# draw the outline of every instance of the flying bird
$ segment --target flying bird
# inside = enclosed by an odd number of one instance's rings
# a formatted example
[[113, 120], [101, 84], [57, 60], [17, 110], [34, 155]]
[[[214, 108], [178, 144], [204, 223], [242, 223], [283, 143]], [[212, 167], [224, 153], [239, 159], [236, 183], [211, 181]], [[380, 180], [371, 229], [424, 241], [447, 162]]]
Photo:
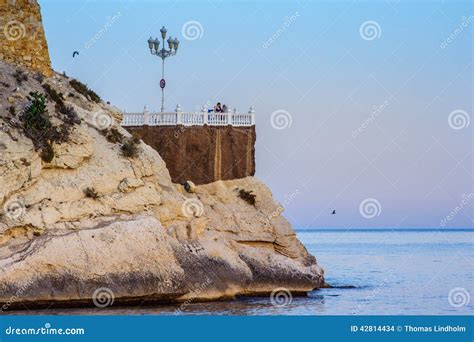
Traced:
[[333, 210], [331, 213], [331, 215], [335, 215], [336, 214], [336, 210]]
[[79, 52], [78, 51], [74, 51], [72, 57], [73, 55], [73, 59], [76, 55], [79, 55]]

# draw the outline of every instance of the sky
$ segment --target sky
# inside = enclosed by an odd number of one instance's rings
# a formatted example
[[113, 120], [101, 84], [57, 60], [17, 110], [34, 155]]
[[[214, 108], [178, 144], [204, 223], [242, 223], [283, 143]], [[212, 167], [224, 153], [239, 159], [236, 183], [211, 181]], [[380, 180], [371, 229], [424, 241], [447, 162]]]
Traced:
[[[472, 1], [221, 1], [132, 1], [40, 0], [53, 68], [85, 82], [103, 98], [125, 111], [140, 112], [146, 104], [153, 112], [160, 109], [161, 60], [149, 53], [147, 38], [159, 36], [162, 25], [181, 42], [178, 53], [166, 60], [166, 109], [172, 111], [178, 102], [185, 111], [199, 110], [202, 105], [219, 101], [246, 112], [251, 105], [256, 109], [256, 176], [267, 184], [285, 209], [284, 216], [297, 228], [472, 228], [474, 211], [472, 103], [473, 85], [472, 73], [474, 12]], [[79, 56], [72, 57], [73, 51], [79, 51]]]

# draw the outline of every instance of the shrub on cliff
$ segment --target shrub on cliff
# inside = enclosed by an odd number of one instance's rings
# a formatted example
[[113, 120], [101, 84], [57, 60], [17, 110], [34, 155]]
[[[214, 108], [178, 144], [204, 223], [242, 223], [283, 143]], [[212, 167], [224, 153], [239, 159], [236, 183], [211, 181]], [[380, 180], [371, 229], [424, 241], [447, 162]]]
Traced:
[[122, 143], [124, 138], [123, 134], [119, 132], [116, 128], [112, 128], [108, 129], [105, 129], [100, 131], [102, 135], [104, 135], [109, 142], [114, 143]]
[[75, 111], [72, 107], [68, 106], [64, 103], [64, 97], [62, 93], [59, 93], [47, 83], [41, 85], [48, 96], [55, 104], [56, 111], [63, 115], [59, 117], [65, 124], [69, 125], [80, 124], [80, 119]]
[[76, 124], [80, 124], [81, 120], [76, 112], [73, 108], [69, 106], [66, 106], [62, 108], [62, 110], [61, 114], [64, 114], [61, 118], [63, 122], [67, 125], [72, 126]]
[[82, 191], [84, 192], [84, 193], [87, 198], [97, 199], [99, 196], [97, 192], [94, 187], [88, 187]]
[[31, 139], [34, 145], [35, 149], [41, 151], [40, 155], [43, 161], [47, 162], [51, 162], [54, 157], [54, 150], [52, 146], [53, 143], [60, 143], [68, 141], [72, 125], [67, 123], [57, 126], [53, 126], [46, 105], [47, 101], [45, 96], [37, 92], [31, 92], [29, 97], [30, 103], [21, 116], [21, 120], [23, 125], [23, 130], [26, 136]]
[[83, 95], [87, 98], [97, 103], [101, 100], [98, 94], [96, 94], [93, 90], [89, 89], [86, 85], [81, 82], [74, 79], [72, 79], [69, 83], [75, 90]]
[[51, 162], [53, 159], [55, 155], [54, 152], [54, 150], [50, 142], [45, 142], [47, 143], [44, 143], [42, 148], [40, 154], [41, 159], [46, 162]]
[[256, 195], [251, 193], [253, 192], [251, 191], [247, 191], [243, 189], [240, 189], [238, 193], [238, 196], [242, 199], [244, 200], [251, 205], [255, 206], [256, 200]]
[[37, 73], [32, 77], [41, 84], [43, 83], [44, 79], [44, 78], [43, 74], [39, 73]]
[[18, 85], [22, 85], [23, 81], [27, 81], [28, 79], [28, 78], [27, 74], [22, 71], [23, 70], [17, 69], [13, 75], [18, 84]]
[[50, 86], [49, 84], [45, 83], [46, 84], [42, 84], [42, 86], [49, 98], [55, 103], [58, 108], [60, 107], [64, 107], [65, 106], [64, 101], [64, 97], [62, 93], [58, 93], [55, 89]]
[[140, 140], [138, 138], [138, 140], [134, 137], [128, 139], [122, 144], [121, 149], [122, 155], [128, 158], [134, 158], [138, 156], [139, 151], [139, 147], [138, 145]]
[[53, 129], [46, 106], [46, 100], [45, 96], [36, 92], [31, 92], [28, 98], [31, 102], [22, 115], [21, 118], [23, 122], [23, 128], [26, 135], [28, 137], [32, 140], [36, 150], [41, 149], [41, 158], [45, 161], [49, 162], [53, 159], [54, 155], [49, 137], [52, 133]]
[[37, 133], [41, 131], [45, 131], [49, 130], [52, 126], [48, 113], [46, 106], [46, 99], [43, 94], [39, 94], [38, 92], [31, 92], [28, 98], [31, 102], [29, 106], [26, 109], [22, 116], [23, 121], [25, 125], [25, 129], [32, 132]]

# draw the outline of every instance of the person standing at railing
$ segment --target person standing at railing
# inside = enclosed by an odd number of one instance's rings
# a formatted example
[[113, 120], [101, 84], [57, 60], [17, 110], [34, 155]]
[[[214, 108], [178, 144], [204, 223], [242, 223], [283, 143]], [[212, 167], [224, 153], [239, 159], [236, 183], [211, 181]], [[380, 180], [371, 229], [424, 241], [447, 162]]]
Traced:
[[225, 103], [222, 107], [222, 112], [224, 113], [228, 113], [228, 108], [226, 104]]
[[214, 105], [214, 112], [217, 113], [222, 113], [222, 109], [221, 104], [219, 101], [216, 105], [215, 107]]

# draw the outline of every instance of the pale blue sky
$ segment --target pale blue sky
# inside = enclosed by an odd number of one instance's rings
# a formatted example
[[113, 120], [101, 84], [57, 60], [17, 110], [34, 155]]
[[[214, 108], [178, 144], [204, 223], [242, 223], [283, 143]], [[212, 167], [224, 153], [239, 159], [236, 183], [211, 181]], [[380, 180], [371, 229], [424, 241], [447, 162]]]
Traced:
[[[473, 82], [472, 77], [474, 15], [471, 1], [278, 1], [74, 1], [40, 0], [53, 67], [87, 83], [106, 100], [127, 111], [140, 111], [146, 103], [154, 111], [160, 107], [160, 60], [149, 53], [146, 41], [150, 35], [157, 36], [162, 25], [181, 41], [179, 53], [166, 61], [167, 109], [173, 109], [177, 102], [186, 110], [195, 110], [205, 103], [220, 101], [246, 111], [253, 104], [257, 111], [257, 176], [270, 186], [276, 198], [286, 206], [285, 215], [297, 228], [321, 227], [439, 227], [447, 216], [446, 227], [472, 227], [474, 202], [469, 194], [473, 192], [473, 123], [461, 129], [453, 129], [448, 122], [449, 113], [459, 110], [451, 116], [472, 119]], [[278, 110], [286, 110], [291, 117], [291, 126], [280, 130], [272, 127], [271, 114]], [[378, 216], [367, 218], [360, 211], [360, 204], [367, 198], [377, 199], [381, 209]], [[187, 41], [182, 34], [183, 24], [196, 20], [202, 27], [202, 37]], [[367, 21], [375, 29], [376, 37], [361, 29]], [[71, 58], [74, 50], [80, 51], [79, 57]], [[338, 214], [329, 215], [334, 208]]]

